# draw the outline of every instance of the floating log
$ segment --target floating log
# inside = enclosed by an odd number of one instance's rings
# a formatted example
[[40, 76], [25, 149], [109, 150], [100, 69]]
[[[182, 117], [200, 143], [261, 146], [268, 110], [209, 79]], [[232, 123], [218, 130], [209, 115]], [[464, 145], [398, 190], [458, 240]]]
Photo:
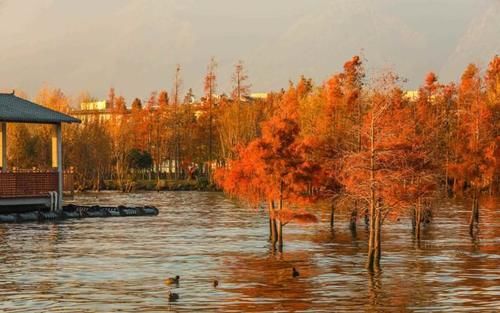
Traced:
[[0, 223], [9, 223], [30, 222], [52, 220], [58, 220], [78, 218], [115, 217], [126, 216], [155, 216], [159, 214], [159, 210], [155, 207], [150, 206], [138, 207], [132, 207], [120, 206], [116, 207], [106, 206], [84, 206], [71, 204], [63, 207], [62, 211], [58, 212], [45, 210], [36, 210], [20, 213], [0, 214]]

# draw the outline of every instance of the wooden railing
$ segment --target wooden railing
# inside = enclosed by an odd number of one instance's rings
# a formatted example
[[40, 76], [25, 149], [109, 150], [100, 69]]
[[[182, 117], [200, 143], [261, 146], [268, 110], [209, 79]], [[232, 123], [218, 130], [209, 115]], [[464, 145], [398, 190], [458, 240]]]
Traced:
[[22, 172], [14, 172], [0, 173], [0, 198], [27, 197], [48, 196], [49, 191], [58, 191], [58, 172]]

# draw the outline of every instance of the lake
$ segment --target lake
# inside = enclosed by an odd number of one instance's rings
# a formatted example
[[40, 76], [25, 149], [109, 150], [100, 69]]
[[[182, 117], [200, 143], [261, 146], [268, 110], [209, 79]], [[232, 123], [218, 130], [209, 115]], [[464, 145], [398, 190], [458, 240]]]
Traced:
[[[0, 311], [9, 312], [232, 312], [310, 312], [454, 311], [489, 312], [500, 310], [500, 213], [494, 199], [489, 201], [488, 209], [481, 210], [479, 235], [472, 239], [468, 233], [469, 206], [457, 201], [444, 201], [435, 209], [433, 223], [424, 229], [422, 240], [419, 244], [413, 239], [409, 220], [388, 221], [383, 228], [382, 272], [371, 275], [364, 269], [367, 233], [363, 223], [359, 223], [356, 233], [349, 231], [346, 214], [339, 214], [333, 233], [327, 223], [328, 211], [321, 214], [323, 222], [312, 225], [286, 225], [284, 254], [272, 253], [268, 241], [268, 223], [265, 212], [245, 207], [219, 193], [191, 192], [155, 192], [128, 194], [105, 192], [100, 194], [80, 194], [72, 201], [79, 204], [124, 205], [155, 205], [161, 212], [157, 217], [131, 217], [91, 218], [50, 223], [0, 224]], [[176, 275], [182, 276], [178, 287], [165, 285], [163, 280]], [[181, 295], [178, 302], [169, 304], [167, 294], [169, 289]], [[300, 277], [292, 278], [291, 267], [299, 269]], [[213, 287], [214, 278], [220, 282], [218, 288]]]

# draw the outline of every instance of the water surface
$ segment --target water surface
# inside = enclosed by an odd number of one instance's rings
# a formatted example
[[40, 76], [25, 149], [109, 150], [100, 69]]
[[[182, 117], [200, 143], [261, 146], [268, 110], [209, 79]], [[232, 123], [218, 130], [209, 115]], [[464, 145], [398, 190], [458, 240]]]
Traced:
[[[285, 230], [285, 254], [272, 253], [267, 242], [268, 227], [265, 213], [244, 207], [218, 193], [184, 192], [152, 192], [133, 194], [104, 193], [78, 195], [74, 201], [79, 204], [134, 205], [155, 204], [161, 211], [157, 217], [124, 217], [83, 219], [49, 223], [0, 224], [0, 311], [9, 312], [251, 312], [360, 312], [410, 311], [419, 312], [451, 310], [455, 311], [488, 312], [498, 311], [500, 307], [500, 213], [492, 199], [488, 208], [481, 211], [481, 223], [478, 236], [472, 239], [468, 234], [467, 222], [468, 208], [459, 202], [444, 202], [435, 210], [433, 223], [424, 230], [423, 238], [419, 244], [412, 238], [409, 221], [389, 222], [383, 228], [383, 272], [370, 276], [364, 269], [367, 233], [363, 224], [359, 224], [355, 234], [347, 228], [347, 215], [340, 214], [335, 231], [331, 231], [326, 221], [315, 225], [286, 225]], [[178, 288], [166, 286], [163, 279], [180, 274], [181, 282]], [[180, 301], [168, 304], [167, 292], [170, 288], [180, 295]], [[298, 268], [301, 274], [299, 278], [291, 278], [291, 266]], [[215, 278], [221, 283], [216, 290], [211, 284]]]

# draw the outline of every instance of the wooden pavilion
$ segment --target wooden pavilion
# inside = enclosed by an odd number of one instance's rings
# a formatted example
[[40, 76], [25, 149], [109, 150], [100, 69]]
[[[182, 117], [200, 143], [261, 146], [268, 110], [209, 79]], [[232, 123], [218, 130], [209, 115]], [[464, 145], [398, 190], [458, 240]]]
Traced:
[[[13, 93], [0, 93], [0, 209], [5, 208], [45, 206], [55, 210], [61, 210], [63, 203], [63, 176], [62, 123], [80, 123], [80, 120], [65, 114], [50, 109], [18, 97]], [[53, 125], [51, 145], [52, 157], [52, 170], [46, 171], [20, 170], [11, 171], [7, 159], [7, 152], [8, 138], [7, 123], [29, 123]]]

